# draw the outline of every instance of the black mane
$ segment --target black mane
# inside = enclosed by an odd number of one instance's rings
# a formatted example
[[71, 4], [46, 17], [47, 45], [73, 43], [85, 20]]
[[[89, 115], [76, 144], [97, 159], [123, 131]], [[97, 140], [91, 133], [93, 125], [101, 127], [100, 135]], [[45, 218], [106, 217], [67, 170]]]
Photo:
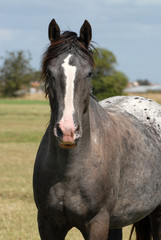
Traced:
[[91, 65], [94, 65], [93, 54], [93, 50], [92, 52], [93, 47], [91, 44], [88, 49], [85, 47], [83, 43], [80, 39], [75, 32], [73, 32], [67, 31], [60, 35], [60, 36], [56, 41], [52, 42], [52, 44], [48, 47], [43, 56], [42, 65], [42, 71], [44, 75], [48, 64], [49, 64], [49, 61], [57, 57], [61, 54], [65, 52], [69, 52], [69, 51], [73, 50], [77, 52], [84, 58], [91, 62]]

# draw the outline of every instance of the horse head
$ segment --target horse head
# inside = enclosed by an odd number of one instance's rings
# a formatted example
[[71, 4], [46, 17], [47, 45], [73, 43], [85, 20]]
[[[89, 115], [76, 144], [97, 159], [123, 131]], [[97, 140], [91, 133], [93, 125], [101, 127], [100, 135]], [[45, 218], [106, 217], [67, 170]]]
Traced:
[[45, 89], [46, 93], [49, 97], [50, 105], [54, 116], [53, 131], [55, 136], [59, 142], [60, 147], [65, 148], [71, 148], [76, 147], [77, 142], [81, 138], [83, 129], [82, 128], [82, 121], [83, 115], [87, 112], [88, 108], [91, 88], [91, 76], [93, 71], [94, 65], [92, 54], [89, 47], [92, 35], [91, 26], [86, 19], [80, 30], [80, 36], [78, 37], [76, 33], [68, 31], [60, 34], [60, 29], [54, 18], [49, 25], [49, 35], [50, 45], [44, 55], [42, 66], [43, 70], [43, 75], [45, 78]]

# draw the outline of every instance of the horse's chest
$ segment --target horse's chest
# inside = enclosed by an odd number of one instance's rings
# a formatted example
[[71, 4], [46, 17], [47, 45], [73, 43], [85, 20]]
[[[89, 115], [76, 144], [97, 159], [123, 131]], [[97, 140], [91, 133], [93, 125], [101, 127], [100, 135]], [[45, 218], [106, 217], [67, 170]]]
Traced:
[[53, 217], [56, 216], [65, 216], [69, 221], [69, 219], [73, 219], [76, 216], [82, 218], [86, 215], [88, 211], [88, 207], [86, 203], [84, 202], [79, 190], [79, 187], [78, 189], [74, 188], [76, 187], [72, 188], [64, 183], [62, 182], [60, 182], [51, 187], [49, 194], [48, 201], [49, 211], [51, 210], [52, 214], [54, 211]]
[[101, 207], [103, 203], [103, 199], [106, 199], [105, 195], [105, 191], [102, 191], [102, 187], [100, 183], [97, 188], [97, 186], [96, 181], [92, 180], [94, 181], [92, 182], [87, 181], [85, 185], [83, 182], [71, 181], [73, 182], [60, 182], [52, 186], [50, 189], [48, 200], [49, 212], [51, 209], [51, 213], [56, 216], [61, 216], [66, 218], [70, 222], [75, 224], [75, 221], [81, 221], [83, 220], [92, 213], [92, 214], [97, 213]]

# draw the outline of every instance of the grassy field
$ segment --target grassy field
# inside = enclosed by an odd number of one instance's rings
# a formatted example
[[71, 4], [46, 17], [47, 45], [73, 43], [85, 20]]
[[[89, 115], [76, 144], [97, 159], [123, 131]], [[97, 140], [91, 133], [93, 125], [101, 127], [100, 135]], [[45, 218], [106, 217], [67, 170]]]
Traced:
[[[25, 100], [0, 99], [0, 174], [0, 240], [40, 240], [37, 229], [36, 214], [36, 208], [33, 201], [32, 186], [32, 176], [34, 161], [38, 146], [41, 138], [47, 126], [49, 120], [50, 110], [47, 101], [29, 100], [23, 99]], [[66, 238], [68, 240], [81, 240], [83, 239], [80, 233], [76, 229], [72, 229]], [[124, 240], [128, 238], [129, 227], [124, 230]], [[161, 103], [161, 97], [158, 101]]]

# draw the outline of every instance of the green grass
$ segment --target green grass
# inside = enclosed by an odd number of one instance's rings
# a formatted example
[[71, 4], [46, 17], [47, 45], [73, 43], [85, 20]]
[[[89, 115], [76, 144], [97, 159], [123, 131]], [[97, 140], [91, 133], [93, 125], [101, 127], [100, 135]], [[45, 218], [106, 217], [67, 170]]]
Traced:
[[48, 105], [48, 101], [46, 100], [42, 101], [44, 100], [34, 100], [22, 99], [18, 99], [12, 98], [14, 99], [10, 98], [3, 98], [1, 99], [0, 100], [0, 104], [7, 104], [12, 105], [10, 104], [15, 105], [34, 105], [32, 104], [37, 105]]
[[35, 100], [31, 105], [31, 101], [30, 100], [28, 105], [26, 101], [26, 100], [21, 101], [17, 100], [15, 104], [8, 104], [10, 103], [8, 102], [12, 100], [7, 100], [5, 99], [0, 101], [0, 142], [3, 143], [15, 142], [19, 143], [26, 142], [39, 142], [48, 124], [50, 111], [49, 106], [45, 101], [41, 104], [35, 104]]
[[[46, 101], [39, 101], [7, 99], [0, 99], [0, 240], [40, 240], [37, 228], [36, 209], [33, 199], [32, 186], [32, 177], [34, 161], [39, 143], [48, 124], [50, 115], [50, 109]], [[82, 240], [83, 238], [78, 230], [72, 228], [65, 240]], [[124, 239], [127, 239], [129, 229], [124, 231]]]

